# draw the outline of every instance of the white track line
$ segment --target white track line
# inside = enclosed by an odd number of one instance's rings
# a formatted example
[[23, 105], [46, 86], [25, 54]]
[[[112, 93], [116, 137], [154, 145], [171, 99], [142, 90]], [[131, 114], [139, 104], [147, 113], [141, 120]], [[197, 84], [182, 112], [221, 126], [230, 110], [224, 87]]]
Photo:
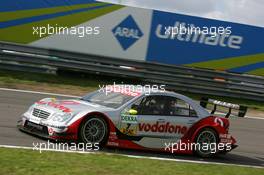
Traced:
[[14, 89], [4, 88], [0, 88], [0, 90], [5, 91], [17, 92], [26, 93], [37, 94], [46, 95], [57, 96], [66, 97], [77, 98], [81, 98], [78, 96], [68, 95], [62, 94], [52, 93], [44, 92], [34, 91], [26, 90]]
[[[211, 162], [200, 160], [202, 161], [196, 160], [190, 160], [180, 159], [172, 158], [174, 159], [168, 158], [153, 157], [143, 156], [127, 155], [115, 153], [96, 152], [77, 151], [68, 150], [64, 150], [46, 149], [48, 150], [43, 149], [42, 151], [60, 152], [69, 153], [89, 154], [93, 154], [110, 155], [115, 155], [132, 158], [143, 159], [156, 160], [169, 161], [186, 163], [205, 164], [230, 166], [246, 167], [251, 168], [259, 168], [263, 169], [264, 167], [262, 166], [245, 165], [235, 164], [225, 163], [215, 162]], [[8, 145], [0, 145], [0, 149], [1, 148], [20, 149], [33, 150], [33, 147], [16, 146]], [[39, 150], [34, 150], [37, 151]]]
[[[256, 117], [248, 116], [243, 117], [246, 118], [253, 119], [264, 120], [264, 117]], [[214, 113], [216, 114], [225, 116], [226, 114], [219, 112]], [[264, 114], [263, 113], [263, 115], [264, 115]]]
[[253, 119], [264, 120], [264, 117], [257, 117], [245, 116], [245, 118]]

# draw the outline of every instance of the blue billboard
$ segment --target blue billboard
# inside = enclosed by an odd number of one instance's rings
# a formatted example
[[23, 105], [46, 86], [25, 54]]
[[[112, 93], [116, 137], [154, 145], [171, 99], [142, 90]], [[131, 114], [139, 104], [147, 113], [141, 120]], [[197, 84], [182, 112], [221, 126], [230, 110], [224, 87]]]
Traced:
[[[169, 64], [186, 65], [206, 65], [210, 68], [215, 68], [208, 66], [212, 60], [214, 65], [218, 60], [223, 65], [225, 61], [229, 67], [229, 60], [236, 58], [243, 57], [239, 60], [246, 63], [250, 68], [246, 70], [255, 69], [258, 64], [262, 66], [264, 61], [264, 57], [255, 63], [254, 56], [264, 53], [264, 47], [263, 43], [264, 39], [264, 29], [260, 27], [257, 27], [216, 20], [213, 20], [190, 16], [157, 11], [153, 11], [152, 23], [148, 48], [147, 53], [147, 60], [150, 61], [160, 62]], [[194, 33], [188, 33], [180, 35], [171, 35], [166, 33], [166, 27], [171, 26], [179, 26], [179, 24], [192, 26], [202, 28], [206, 27], [227, 28], [231, 29], [231, 34], [227, 35], [223, 34], [222, 35], [218, 34], [213, 38], [210, 34]], [[242, 56], [252, 56], [252, 60], [248, 60]], [[224, 65], [223, 67], [219, 67], [219, 69], [227, 69]], [[253, 62], [254, 66], [251, 65], [251, 61]]]
[[[123, 6], [89, 0], [13, 0], [11, 1], [0, 1], [0, 40], [2, 41], [26, 44], [33, 46], [106, 56], [110, 57], [163, 63], [169, 64], [221, 70], [259, 75], [264, 75], [264, 47], [262, 42], [264, 41], [264, 28], [210, 19], [147, 9]], [[210, 32], [196, 32], [174, 33], [174, 29], [181, 28], [183, 25], [185, 29], [210, 29]], [[91, 29], [99, 35], [85, 35], [85, 29]], [[218, 32], [214, 33], [211, 29], [221, 29], [222, 33]]]

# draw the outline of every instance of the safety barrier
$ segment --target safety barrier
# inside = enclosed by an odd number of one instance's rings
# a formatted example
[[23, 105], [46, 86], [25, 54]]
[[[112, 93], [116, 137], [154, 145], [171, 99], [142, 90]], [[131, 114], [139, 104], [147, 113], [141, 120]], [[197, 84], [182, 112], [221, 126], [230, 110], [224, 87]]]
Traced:
[[[33, 64], [39, 67], [39, 72], [53, 72], [58, 69], [79, 71], [84, 72], [109, 74], [113, 76], [123, 76], [141, 79], [143, 81], [158, 84], [165, 84], [168, 89], [177, 91], [177, 90], [204, 94], [230, 97], [260, 101], [264, 101], [264, 77], [233, 73], [221, 71], [203, 69], [180, 66], [148, 62], [130, 60], [78, 53], [56, 50], [40, 48], [23, 45], [0, 42], [0, 69], [5, 68], [7, 69], [13, 67], [14, 70], [21, 70], [28, 71], [32, 70], [37, 71], [37, 68], [32, 67]], [[12, 63], [12, 65], [7, 65]]]

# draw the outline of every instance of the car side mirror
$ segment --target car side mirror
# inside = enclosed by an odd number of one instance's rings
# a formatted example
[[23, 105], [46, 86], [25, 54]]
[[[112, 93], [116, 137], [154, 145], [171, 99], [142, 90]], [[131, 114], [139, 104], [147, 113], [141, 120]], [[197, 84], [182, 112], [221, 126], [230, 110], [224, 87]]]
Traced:
[[127, 112], [129, 112], [129, 115], [137, 115], [138, 113], [138, 111], [133, 109], [131, 109]]

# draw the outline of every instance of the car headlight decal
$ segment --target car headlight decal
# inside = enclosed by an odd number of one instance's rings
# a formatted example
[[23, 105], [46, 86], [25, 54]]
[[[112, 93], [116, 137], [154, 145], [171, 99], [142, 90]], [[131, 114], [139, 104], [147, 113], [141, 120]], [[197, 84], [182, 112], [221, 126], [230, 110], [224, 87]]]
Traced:
[[68, 120], [72, 117], [72, 114], [70, 113], [67, 113], [63, 114], [55, 114], [52, 118], [53, 121], [56, 122], [64, 122]]

